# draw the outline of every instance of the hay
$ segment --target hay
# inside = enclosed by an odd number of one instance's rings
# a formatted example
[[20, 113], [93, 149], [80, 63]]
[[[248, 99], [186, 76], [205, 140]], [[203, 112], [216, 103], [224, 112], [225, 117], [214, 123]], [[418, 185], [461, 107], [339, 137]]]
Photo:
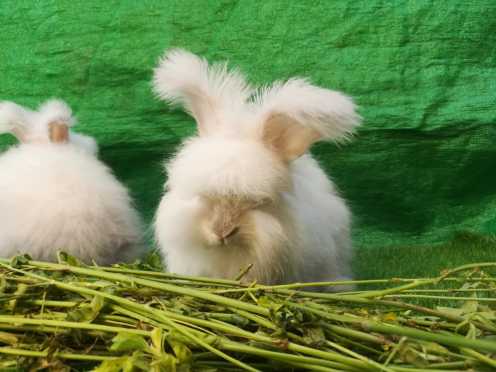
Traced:
[[277, 371], [300, 370], [323, 371], [402, 371], [493, 370], [496, 366], [496, 278], [493, 274], [496, 263], [471, 264], [441, 273], [438, 278], [393, 279], [357, 281], [360, 291], [336, 294], [304, 291], [307, 284], [271, 286], [241, 284], [239, 280], [222, 280], [176, 276], [161, 272], [157, 257], [152, 255], [147, 262], [111, 267], [87, 266], [64, 254], [59, 254], [59, 263], [35, 262], [24, 256], [0, 261], [0, 371], [47, 370], [53, 371], [92, 370], [101, 372], [122, 371]]

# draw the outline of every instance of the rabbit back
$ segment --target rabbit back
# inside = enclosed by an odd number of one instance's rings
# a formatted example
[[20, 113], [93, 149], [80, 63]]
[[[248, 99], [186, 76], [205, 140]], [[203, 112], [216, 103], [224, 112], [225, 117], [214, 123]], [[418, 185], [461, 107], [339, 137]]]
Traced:
[[139, 255], [141, 249], [140, 238], [140, 218], [132, 207], [131, 200], [125, 187], [118, 182], [107, 167], [86, 151], [71, 144], [62, 145], [46, 144], [22, 144], [9, 150], [0, 156], [0, 247], [0, 256], [9, 257], [22, 252], [30, 254], [34, 259], [45, 260], [54, 260], [59, 249], [88, 262], [94, 261], [99, 264], [107, 264], [131, 259]]
[[289, 281], [293, 280], [309, 282], [347, 279], [351, 278], [350, 262], [352, 254], [352, 247], [350, 235], [350, 212], [345, 202], [339, 195], [333, 183], [309, 153], [294, 161], [291, 167], [291, 172], [293, 188], [290, 192], [285, 193], [284, 200], [287, 205], [295, 225], [290, 228], [297, 233], [293, 240], [297, 246], [292, 249], [294, 260], [298, 262], [295, 278], [288, 278]]

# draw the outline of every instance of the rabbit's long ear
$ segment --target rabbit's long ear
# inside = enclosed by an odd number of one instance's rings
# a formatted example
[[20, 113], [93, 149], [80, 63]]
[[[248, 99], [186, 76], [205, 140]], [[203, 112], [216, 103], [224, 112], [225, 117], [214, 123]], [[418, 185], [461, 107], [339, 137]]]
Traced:
[[361, 117], [356, 113], [354, 104], [351, 99], [338, 92], [317, 87], [302, 79], [292, 79], [284, 83], [276, 83], [271, 87], [262, 91], [260, 95], [256, 98], [260, 111], [259, 123], [261, 127], [260, 134], [264, 143], [278, 153], [282, 159], [289, 162], [304, 154], [314, 142], [321, 140], [331, 140], [338, 141], [348, 138], [359, 124]]
[[72, 110], [64, 101], [57, 99], [52, 99], [47, 101], [40, 106], [38, 112], [38, 120], [41, 125], [48, 128], [48, 137], [51, 142], [56, 143], [65, 143], [69, 142], [69, 127], [75, 124], [75, 120], [72, 114]]
[[25, 142], [28, 137], [30, 122], [32, 120], [33, 112], [22, 107], [12, 102], [6, 101], [0, 103], [0, 133], [9, 133], [13, 135], [21, 142]]
[[209, 66], [207, 61], [189, 52], [179, 49], [175, 49], [167, 52], [162, 58], [154, 73], [154, 89], [158, 96], [172, 103], [181, 104], [196, 120], [200, 134], [205, 135], [216, 131], [217, 126], [221, 125], [231, 117], [230, 113], [242, 110], [252, 91], [241, 74], [235, 70], [228, 71], [226, 64], [218, 64]]
[[69, 127], [74, 125], [76, 121], [73, 116], [71, 108], [63, 100], [57, 99], [52, 99], [43, 103], [38, 109], [38, 120], [44, 124], [47, 123], [57, 122], [65, 124]]

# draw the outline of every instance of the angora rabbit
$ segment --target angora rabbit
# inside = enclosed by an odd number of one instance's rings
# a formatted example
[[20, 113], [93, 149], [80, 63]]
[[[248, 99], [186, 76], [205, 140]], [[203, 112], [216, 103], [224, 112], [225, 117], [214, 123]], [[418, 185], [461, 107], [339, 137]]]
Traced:
[[70, 109], [63, 101], [53, 100], [45, 103], [35, 112], [9, 102], [0, 102], [0, 133], [12, 133], [21, 143], [0, 154], [0, 257], [8, 257], [21, 253], [29, 253], [34, 259], [55, 260], [57, 250], [62, 250], [88, 263], [94, 261], [99, 264], [107, 264], [135, 258], [141, 253], [141, 220], [133, 208], [126, 188], [118, 182], [107, 167], [97, 159], [97, 145], [92, 138], [74, 133], [68, 128], [75, 123]]
[[344, 202], [337, 194], [332, 183], [318, 164], [307, 151], [313, 143], [321, 139], [338, 140], [349, 136], [360, 122], [353, 101], [340, 93], [314, 86], [305, 80], [296, 78], [254, 91], [239, 72], [228, 70], [225, 64], [209, 66], [205, 60], [183, 50], [170, 50], [162, 59], [154, 74], [154, 90], [163, 99], [183, 106], [196, 120], [198, 135], [187, 140], [177, 154], [167, 165], [168, 179], [165, 192], [157, 212], [155, 222], [156, 240], [165, 258], [168, 270], [177, 274], [227, 278], [233, 278], [249, 264], [254, 264], [244, 279], [269, 284], [296, 282], [329, 281], [350, 278], [350, 214]]

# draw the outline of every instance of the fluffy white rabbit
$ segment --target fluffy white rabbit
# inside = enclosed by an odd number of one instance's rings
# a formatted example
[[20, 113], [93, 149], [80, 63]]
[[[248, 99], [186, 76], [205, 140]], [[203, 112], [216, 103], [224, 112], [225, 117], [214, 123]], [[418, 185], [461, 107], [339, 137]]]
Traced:
[[10, 102], [0, 102], [0, 133], [11, 133], [19, 140], [19, 144], [0, 154], [0, 257], [10, 257], [19, 253], [27, 253], [37, 260], [54, 260], [60, 249], [88, 263], [108, 264], [136, 258], [142, 252], [141, 233], [142, 226], [140, 218], [133, 207], [127, 189], [117, 181], [110, 171], [97, 157], [97, 144], [92, 138], [74, 133], [69, 129], [75, 122], [69, 107], [61, 100], [51, 100], [42, 105], [38, 111], [32, 111]]
[[295, 282], [329, 281], [351, 278], [350, 261], [351, 251], [349, 210], [322, 169], [307, 151], [317, 140], [339, 140], [350, 136], [360, 120], [351, 99], [337, 92], [313, 86], [304, 79], [296, 78], [257, 90], [249, 86], [239, 72], [227, 68], [225, 64], [208, 65], [207, 61], [183, 50], [171, 50], [164, 55], [154, 73], [154, 90], [163, 99], [183, 106], [196, 120], [199, 135], [188, 139], [167, 166], [168, 180], [155, 219], [156, 240], [164, 256], [169, 271], [180, 274], [227, 278], [233, 278], [249, 264], [254, 264], [245, 279], [268, 284]]

